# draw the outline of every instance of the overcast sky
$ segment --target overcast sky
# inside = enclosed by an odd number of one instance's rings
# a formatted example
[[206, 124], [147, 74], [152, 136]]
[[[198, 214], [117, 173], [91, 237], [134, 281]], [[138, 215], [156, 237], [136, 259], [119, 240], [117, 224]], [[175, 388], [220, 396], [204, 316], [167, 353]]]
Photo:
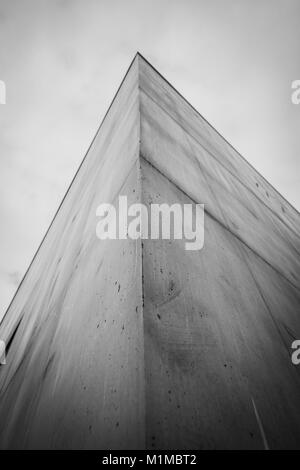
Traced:
[[5, 81], [7, 90], [6, 105], [0, 105], [0, 318], [5, 311], [43, 236], [134, 54], [139, 50], [217, 129], [264, 176], [299, 210], [300, 206], [300, 107], [291, 103], [291, 82], [300, 78], [300, 0], [17, 0], [0, 0], [0, 79]]

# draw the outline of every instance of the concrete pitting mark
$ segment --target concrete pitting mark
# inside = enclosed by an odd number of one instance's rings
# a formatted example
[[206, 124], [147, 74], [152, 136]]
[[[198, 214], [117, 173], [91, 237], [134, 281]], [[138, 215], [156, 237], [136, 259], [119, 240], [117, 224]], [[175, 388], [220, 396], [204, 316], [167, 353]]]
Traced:
[[155, 307], [158, 308], [170, 302], [180, 295], [183, 289], [181, 288], [177, 289], [179, 290], [174, 291], [174, 293], [173, 294], [168, 296], [168, 298], [167, 298], [161, 302], [157, 304], [155, 304]]
[[252, 396], [251, 395], [251, 399], [254, 410], [255, 415], [258, 425], [261, 435], [263, 442], [265, 451], [266, 450], [270, 450], [266, 437], [262, 423], [258, 411], [256, 407], [255, 402]]

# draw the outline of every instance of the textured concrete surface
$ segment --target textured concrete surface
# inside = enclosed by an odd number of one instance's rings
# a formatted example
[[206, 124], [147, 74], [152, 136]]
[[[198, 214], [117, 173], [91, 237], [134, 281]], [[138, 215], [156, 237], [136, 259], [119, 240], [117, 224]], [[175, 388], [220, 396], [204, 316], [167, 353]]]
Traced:
[[96, 209], [100, 203], [114, 203], [120, 192], [128, 197], [129, 203], [138, 199], [139, 145], [139, 114], [137, 61], [130, 69], [49, 231], [1, 325], [0, 336], [8, 342], [15, 329], [19, 325], [8, 352], [7, 365], [0, 368], [0, 444], [2, 448], [141, 448], [144, 444], [144, 355], [143, 351], [141, 245], [139, 241], [125, 240], [112, 240], [100, 241], [96, 236]]
[[[0, 444], [1, 448], [203, 449], [226, 448], [300, 448], [300, 367], [292, 365], [290, 345], [295, 338], [300, 339], [300, 272], [299, 213], [284, 200], [139, 54], [133, 62], [67, 194], [0, 327], [0, 337], [8, 343], [7, 365], [0, 367]], [[129, 202], [157, 203], [194, 202], [205, 204], [205, 244], [200, 252], [185, 251], [183, 240], [121, 240], [99, 241], [96, 237], [96, 207], [102, 202], [116, 202], [119, 194], [127, 195]]]

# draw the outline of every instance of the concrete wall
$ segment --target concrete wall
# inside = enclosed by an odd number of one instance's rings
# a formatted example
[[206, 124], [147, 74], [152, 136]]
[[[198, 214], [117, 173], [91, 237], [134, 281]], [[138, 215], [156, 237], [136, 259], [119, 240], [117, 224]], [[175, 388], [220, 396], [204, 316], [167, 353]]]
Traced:
[[292, 364], [290, 347], [295, 338], [300, 338], [300, 271], [299, 214], [154, 70], [141, 58], [139, 70], [141, 122], [142, 197], [144, 203], [205, 203], [205, 242], [202, 251], [186, 251], [182, 240], [144, 240], [143, 247], [145, 355], [146, 385], [146, 447], [159, 449], [272, 448], [300, 448], [300, 403], [299, 399], [300, 369]]
[[[205, 448], [277, 448], [300, 447], [299, 369], [292, 365], [290, 346], [295, 337], [300, 339], [300, 273], [299, 214], [152, 68], [139, 54], [133, 62], [126, 77], [0, 327], [0, 336], [9, 346], [7, 365], [0, 367], [0, 448], [200, 449]], [[183, 240], [97, 240], [95, 208], [102, 202], [116, 202], [119, 194], [128, 196], [129, 202], [193, 202], [205, 204], [205, 247], [199, 252], [185, 251]]]
[[129, 203], [139, 200], [139, 111], [137, 61], [132, 65], [50, 229], [1, 325], [0, 336], [8, 342], [21, 318], [21, 321], [8, 352], [7, 365], [0, 368], [0, 446], [4, 448], [137, 448], [144, 446], [144, 370], [141, 278], [141, 241], [123, 240], [100, 241], [96, 236], [96, 208], [101, 203], [115, 203], [120, 192], [128, 196]]

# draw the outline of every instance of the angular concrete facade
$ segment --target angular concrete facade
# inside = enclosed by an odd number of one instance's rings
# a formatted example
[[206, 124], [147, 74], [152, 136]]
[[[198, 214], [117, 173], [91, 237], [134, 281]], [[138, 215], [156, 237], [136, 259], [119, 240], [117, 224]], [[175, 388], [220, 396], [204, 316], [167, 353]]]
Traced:
[[[300, 337], [300, 216], [141, 56], [136, 55], [106, 116], [0, 326], [0, 338], [7, 342], [7, 364], [0, 367], [0, 448], [182, 449], [300, 448], [300, 368], [291, 363], [291, 343]], [[183, 240], [99, 240], [96, 236], [96, 207], [103, 202], [116, 203], [119, 195], [127, 195], [128, 202], [203, 203], [205, 207], [205, 244], [201, 251], [185, 251]]]

